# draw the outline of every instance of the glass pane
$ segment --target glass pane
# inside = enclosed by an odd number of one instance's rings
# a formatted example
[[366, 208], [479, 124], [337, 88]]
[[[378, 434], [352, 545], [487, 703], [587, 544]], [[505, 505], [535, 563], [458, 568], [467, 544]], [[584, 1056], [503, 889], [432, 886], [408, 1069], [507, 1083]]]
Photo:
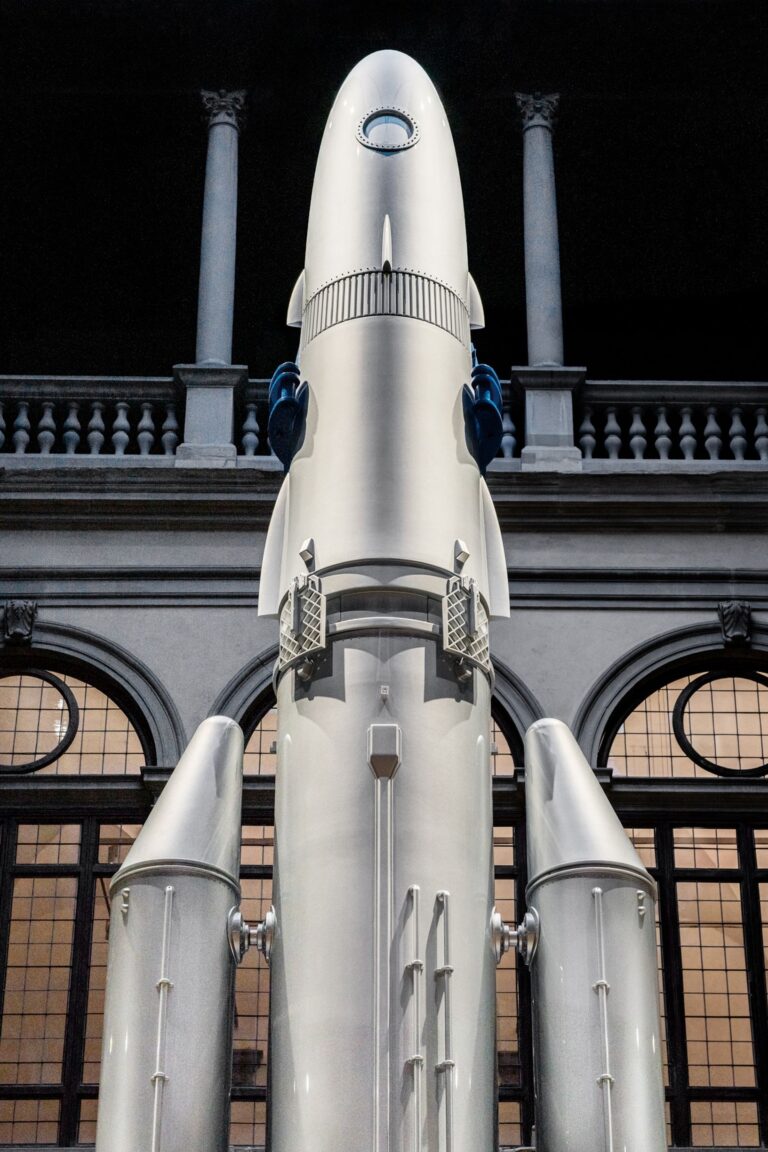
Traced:
[[64, 680], [73, 692], [80, 710], [80, 726], [71, 747], [64, 755], [43, 771], [47, 774], [65, 775], [78, 774], [97, 774], [136, 775], [146, 761], [137, 733], [120, 707], [98, 689], [66, 675]]
[[245, 868], [249, 866], [273, 865], [274, 843], [274, 826], [246, 825], [242, 829], [241, 854], [241, 867]]
[[495, 827], [493, 831], [493, 857], [495, 866], [514, 866], [515, 862], [514, 849], [514, 827]]
[[110, 906], [109, 901], [109, 878], [99, 876], [95, 882], [94, 907], [86, 1016], [85, 1045], [82, 1081], [87, 1084], [98, 1084], [100, 1064], [109, 933]]
[[244, 775], [275, 775], [276, 764], [277, 709], [273, 706], [265, 715], [253, 731], [246, 744], [244, 758]]
[[58, 1100], [7, 1100], [0, 1100], [0, 1143], [33, 1145], [56, 1144], [58, 1136], [58, 1125], [60, 1105]]
[[[519, 1047], [518, 1022], [517, 954], [515, 949], [509, 949], [496, 969], [496, 1033], [498, 1076], [500, 1084], [519, 1086], [522, 1081], [522, 1071]], [[510, 924], [516, 924], [515, 879], [497, 878], [495, 884], [495, 904], [503, 919]]]
[[679, 868], [714, 869], [738, 869], [739, 863], [735, 829], [678, 828], [674, 830], [674, 841], [675, 865]]
[[690, 1084], [694, 1086], [753, 1086], [755, 1081], [739, 884], [682, 882], [677, 885], [683, 965], [683, 977]]
[[242, 1148], [263, 1147], [266, 1142], [266, 1103], [261, 1101], [235, 1100], [231, 1106], [230, 1129], [230, 1141], [233, 1149]]
[[672, 732], [672, 715], [675, 703], [681, 691], [695, 677], [683, 677], [653, 692], [627, 716], [614, 738], [606, 764], [618, 775], [651, 777], [692, 776], [712, 776], [692, 762], [679, 747]]
[[98, 857], [99, 863], [118, 865], [123, 863], [141, 828], [140, 824], [105, 824], [100, 826]]
[[79, 859], [81, 825], [60, 825], [23, 824], [18, 827], [16, 859], [17, 864], [77, 864]]
[[77, 884], [76, 878], [37, 877], [17, 879], [14, 883], [4, 1010], [0, 1035], [0, 1082], [7, 1084], [60, 1083], [69, 985]]
[[516, 767], [507, 740], [497, 722], [492, 717], [491, 728], [491, 766], [493, 775], [513, 775]]
[[694, 1146], [701, 1147], [727, 1146], [732, 1147], [756, 1147], [760, 1145], [758, 1128], [757, 1105], [752, 1102], [696, 1101], [691, 1103], [692, 1141]]
[[25, 765], [53, 751], [66, 733], [70, 718], [66, 702], [59, 689], [36, 676], [18, 675], [0, 679], [0, 761], [5, 765]]
[[98, 1108], [98, 1101], [95, 1099], [83, 1099], [80, 1104], [77, 1144], [94, 1144], [96, 1137], [96, 1124]]
[[[263, 957], [256, 948], [251, 948], [236, 971], [233, 1055], [233, 1087], [266, 1086], [267, 1078], [269, 994], [269, 970]], [[272, 879], [244, 878], [241, 883], [243, 916], [252, 925], [263, 919], [271, 904]]]
[[[763, 883], [759, 885], [762, 928], [763, 950], [764, 963], [767, 981], [768, 981], [768, 883]], [[768, 1004], [765, 1009], [768, 1010]]]
[[648, 828], [626, 827], [625, 832], [631, 840], [643, 864], [649, 868], [656, 867], [655, 828]]
[[755, 838], [756, 858], [757, 867], [761, 869], [768, 869], [768, 829], [756, 829], [754, 834]]
[[503, 1101], [498, 1104], [499, 1138], [499, 1146], [508, 1148], [520, 1145], [521, 1139], [520, 1104], [515, 1101]]

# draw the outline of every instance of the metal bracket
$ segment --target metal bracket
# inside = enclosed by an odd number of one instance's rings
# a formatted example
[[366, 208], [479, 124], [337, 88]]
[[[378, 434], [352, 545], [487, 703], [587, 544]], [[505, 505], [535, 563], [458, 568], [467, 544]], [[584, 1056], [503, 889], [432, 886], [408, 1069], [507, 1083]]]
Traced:
[[295, 667], [297, 677], [303, 682], [308, 682], [314, 673], [319, 655], [325, 651], [327, 642], [326, 611], [326, 599], [321, 589], [320, 579], [313, 575], [294, 578], [280, 612], [279, 654], [275, 672], [275, 682], [289, 667]]
[[227, 927], [230, 950], [236, 964], [240, 963], [249, 949], [254, 946], [261, 952], [268, 965], [270, 962], [277, 922], [274, 907], [271, 906], [264, 919], [254, 925], [246, 922], [239, 907], [234, 907], [229, 911]]
[[521, 923], [515, 928], [505, 922], [494, 906], [491, 915], [491, 937], [497, 965], [505, 954], [514, 947], [527, 965], [531, 964], [538, 944], [540, 923], [538, 913], [534, 907], [526, 912]]
[[474, 579], [455, 575], [447, 581], [446, 592], [443, 598], [443, 649], [446, 654], [454, 658], [457, 677], [462, 683], [469, 681], [474, 667], [478, 668], [492, 679], [493, 673], [489, 649], [489, 621], [488, 612]]

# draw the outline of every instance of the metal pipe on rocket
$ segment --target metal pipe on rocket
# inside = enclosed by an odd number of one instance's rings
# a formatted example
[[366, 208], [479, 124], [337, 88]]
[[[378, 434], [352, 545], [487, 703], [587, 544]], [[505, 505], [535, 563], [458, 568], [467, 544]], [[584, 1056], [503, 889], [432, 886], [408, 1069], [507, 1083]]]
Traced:
[[273, 1152], [296, 1152], [313, 1144], [349, 1149], [466, 1151], [494, 1147], [494, 958], [491, 944], [492, 862], [489, 617], [509, 615], [507, 575], [498, 522], [482, 473], [500, 443], [501, 397], [497, 376], [485, 365], [473, 365], [470, 331], [483, 323], [479, 297], [468, 270], [463, 205], [455, 151], [441, 100], [424, 70], [402, 53], [387, 51], [368, 56], [348, 76], [333, 105], [321, 145], [311, 201], [305, 264], [289, 307], [289, 322], [301, 326], [300, 363], [280, 366], [270, 388], [269, 441], [288, 468], [266, 540], [258, 612], [280, 618], [280, 652], [275, 675], [278, 710], [274, 899], [277, 923], [271, 966], [271, 1135]]

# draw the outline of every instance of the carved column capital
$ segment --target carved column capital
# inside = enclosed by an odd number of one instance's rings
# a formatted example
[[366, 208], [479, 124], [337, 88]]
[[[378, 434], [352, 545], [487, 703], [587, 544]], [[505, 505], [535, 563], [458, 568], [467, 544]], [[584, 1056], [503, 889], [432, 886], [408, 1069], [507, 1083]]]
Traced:
[[245, 113], [246, 90], [225, 91], [225, 90], [213, 91], [202, 90], [200, 94], [203, 104], [209, 128], [219, 124], [229, 124], [239, 131], [243, 125]]
[[556, 121], [560, 98], [559, 93], [544, 94], [540, 93], [525, 94], [517, 92], [515, 97], [522, 120], [522, 127], [524, 132], [533, 127], [544, 127], [551, 131]]

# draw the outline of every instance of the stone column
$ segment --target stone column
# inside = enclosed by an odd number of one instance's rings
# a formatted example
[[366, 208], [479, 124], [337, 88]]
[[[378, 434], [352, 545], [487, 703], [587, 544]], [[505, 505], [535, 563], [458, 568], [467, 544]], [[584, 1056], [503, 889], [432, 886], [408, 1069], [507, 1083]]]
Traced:
[[175, 365], [174, 373], [186, 391], [184, 439], [177, 452], [178, 463], [234, 464], [236, 455], [233, 423], [235, 387], [247, 381], [247, 367], [231, 364], [236, 250], [238, 147], [246, 92], [221, 90], [217, 92], [202, 91], [201, 96], [207, 116], [208, 138], [203, 212], [195, 364]]
[[573, 403], [572, 392], [585, 376], [585, 369], [564, 367], [559, 247], [552, 135], [559, 102], [559, 94], [515, 94], [522, 119], [523, 143], [524, 227], [525, 282], [528, 349], [528, 366], [512, 368], [512, 373], [525, 395], [525, 445], [521, 454], [522, 468], [577, 470], [581, 465], [581, 454], [574, 440]]

